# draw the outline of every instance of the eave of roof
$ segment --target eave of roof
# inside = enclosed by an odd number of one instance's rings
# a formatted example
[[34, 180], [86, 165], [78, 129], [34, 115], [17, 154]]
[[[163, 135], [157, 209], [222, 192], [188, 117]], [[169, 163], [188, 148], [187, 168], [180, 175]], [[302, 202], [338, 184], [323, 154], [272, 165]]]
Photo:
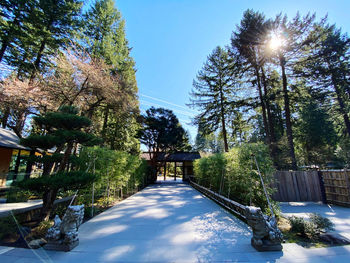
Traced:
[[0, 129], [0, 147], [4, 148], [15, 149], [25, 150], [29, 150], [31, 149], [20, 144], [20, 138], [12, 131], [1, 128]]
[[[199, 153], [200, 152], [183, 152], [167, 153], [161, 152], [157, 154], [156, 161], [163, 162], [161, 161], [173, 162], [192, 161], [202, 158], [201, 157]], [[143, 152], [142, 154], [142, 158], [146, 160], [150, 160], [150, 152]], [[151, 155], [155, 153], [151, 152]]]

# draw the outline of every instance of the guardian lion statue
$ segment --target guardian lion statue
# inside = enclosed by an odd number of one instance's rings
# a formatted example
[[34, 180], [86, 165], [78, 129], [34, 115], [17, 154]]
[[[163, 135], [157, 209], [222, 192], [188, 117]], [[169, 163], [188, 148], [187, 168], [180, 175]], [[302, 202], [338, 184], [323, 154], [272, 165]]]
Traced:
[[84, 205], [76, 206], [69, 206], [62, 220], [61, 220], [57, 214], [54, 220], [54, 226], [48, 229], [46, 237], [48, 244], [43, 248], [50, 250], [58, 250], [69, 251], [78, 245], [79, 241], [78, 235], [78, 231], [79, 227], [82, 223], [84, 215]]
[[253, 236], [251, 240], [251, 245], [259, 251], [281, 251], [282, 247], [281, 243], [283, 240], [283, 236], [280, 230], [278, 229], [277, 224], [275, 217], [270, 217], [263, 214], [260, 208], [255, 207], [251, 206], [247, 206], [245, 210], [245, 214], [247, 221], [248, 225], [252, 228], [253, 232]]

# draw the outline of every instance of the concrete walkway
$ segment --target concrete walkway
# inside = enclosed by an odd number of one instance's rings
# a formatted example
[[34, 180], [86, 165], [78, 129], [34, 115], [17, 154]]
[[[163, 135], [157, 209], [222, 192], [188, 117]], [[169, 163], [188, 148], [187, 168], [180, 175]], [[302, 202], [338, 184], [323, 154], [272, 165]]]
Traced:
[[3, 248], [3, 253], [0, 247], [0, 262], [123, 262], [264, 262], [349, 262], [350, 256], [350, 246], [321, 249], [305, 249], [295, 244], [285, 244], [283, 252], [257, 252], [250, 245], [251, 232], [247, 226], [239, 220], [186, 184], [164, 183], [150, 186], [82, 225], [80, 229], [80, 245], [69, 253], [40, 250], [14, 249]]

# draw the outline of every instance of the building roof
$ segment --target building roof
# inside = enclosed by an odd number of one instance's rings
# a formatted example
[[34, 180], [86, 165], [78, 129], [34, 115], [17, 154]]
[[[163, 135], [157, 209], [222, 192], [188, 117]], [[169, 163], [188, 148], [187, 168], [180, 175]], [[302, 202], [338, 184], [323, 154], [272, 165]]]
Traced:
[[[199, 153], [200, 152], [181, 152], [169, 153], [159, 152], [156, 157], [156, 161], [161, 162], [165, 162], [163, 161], [170, 162], [178, 162], [189, 161], [193, 161], [196, 159], [200, 159], [201, 157]], [[143, 152], [141, 157], [146, 160], [150, 160], [150, 152]], [[152, 152], [151, 151], [151, 156], [152, 156], [156, 153]]]
[[15, 149], [29, 150], [31, 149], [20, 144], [20, 138], [12, 131], [1, 128], [0, 129], [0, 147]]

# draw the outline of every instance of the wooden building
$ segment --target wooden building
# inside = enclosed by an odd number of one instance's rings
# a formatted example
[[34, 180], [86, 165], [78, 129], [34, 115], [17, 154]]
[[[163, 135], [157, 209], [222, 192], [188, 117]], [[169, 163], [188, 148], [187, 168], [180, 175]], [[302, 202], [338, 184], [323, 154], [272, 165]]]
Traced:
[[[194, 175], [193, 170], [193, 164], [194, 160], [202, 158], [201, 157], [199, 152], [182, 152], [166, 153], [162, 152], [158, 153], [150, 152], [142, 152], [142, 158], [148, 161], [150, 165], [156, 164], [157, 171], [165, 177], [167, 172], [166, 168], [168, 163], [175, 163], [175, 179], [177, 175], [177, 167], [180, 167], [182, 172], [181, 176], [183, 181], [188, 181], [190, 177]], [[154, 159], [153, 162], [150, 160]]]
[[18, 170], [20, 166], [21, 159], [20, 156], [29, 154], [30, 148], [25, 147], [20, 144], [20, 138], [12, 131], [0, 128], [0, 186], [5, 186], [7, 176], [12, 162], [13, 164], [13, 171], [16, 175], [19, 171]]

